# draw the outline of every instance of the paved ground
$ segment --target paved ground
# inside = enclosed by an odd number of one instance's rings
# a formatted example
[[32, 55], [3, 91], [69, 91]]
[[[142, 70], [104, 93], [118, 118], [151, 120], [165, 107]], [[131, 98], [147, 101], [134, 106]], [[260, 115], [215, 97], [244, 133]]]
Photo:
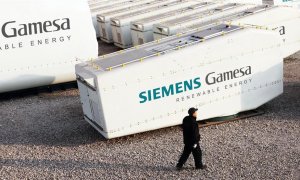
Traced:
[[[0, 179], [146, 179], [282, 179], [286, 180], [290, 179], [299, 180], [300, 174], [300, 53], [286, 60], [285, 69], [284, 94], [260, 108], [266, 111], [264, 115], [226, 124], [201, 129], [204, 160], [208, 167], [207, 171], [194, 171], [192, 158], [190, 158], [185, 169], [180, 172], [175, 171], [174, 166], [182, 149], [181, 131], [179, 127], [173, 127], [106, 141], [87, 123], [83, 119], [78, 93], [76, 89], [64, 91], [0, 100]], [[116, 49], [112, 46], [99, 48], [106, 52], [110, 52]]]
[[116, 46], [112, 45], [114, 44], [109, 44], [105, 43], [102, 41], [98, 41], [98, 47], [99, 47], [98, 49], [99, 55], [102, 55], [114, 52], [120, 50], [122, 50]]

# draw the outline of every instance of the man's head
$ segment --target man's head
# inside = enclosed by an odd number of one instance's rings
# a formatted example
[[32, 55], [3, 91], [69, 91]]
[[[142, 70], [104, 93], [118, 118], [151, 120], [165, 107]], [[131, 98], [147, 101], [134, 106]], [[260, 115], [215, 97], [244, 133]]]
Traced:
[[189, 109], [188, 112], [189, 115], [194, 117], [197, 118], [197, 113], [198, 109], [193, 107]]

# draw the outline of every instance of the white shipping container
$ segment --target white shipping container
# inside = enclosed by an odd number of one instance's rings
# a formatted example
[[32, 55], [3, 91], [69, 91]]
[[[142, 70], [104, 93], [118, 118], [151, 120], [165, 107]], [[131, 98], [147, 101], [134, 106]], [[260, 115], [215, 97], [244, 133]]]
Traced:
[[[280, 34], [284, 41], [287, 46], [282, 50], [284, 58], [296, 52], [300, 49], [299, 41], [300, 39], [300, 11], [293, 7], [275, 6], [258, 5], [252, 8], [217, 19], [211, 21], [196, 23], [189, 26], [184, 26], [178, 29], [175, 33], [179, 35], [183, 33], [189, 33], [195, 31], [197, 31], [213, 26], [217, 23], [227, 22], [227, 23], [262, 29], [266, 29], [269, 31], [275, 31]], [[165, 34], [161, 34], [155, 33], [155, 39], [168, 37], [169, 35]], [[288, 43], [296, 41], [296, 43]]]
[[146, 9], [164, 4], [167, 2], [174, 2], [175, 0], [164, 1], [160, 0], [154, 0], [150, 1], [146, 1], [142, 4], [140, 4], [133, 6], [128, 7], [121, 9], [116, 10], [107, 12], [105, 13], [99, 13], [97, 16], [98, 25], [100, 34], [100, 39], [105, 42], [109, 43], [113, 43], [113, 39], [111, 26], [110, 21], [111, 18], [114, 17], [125, 15], [129, 13], [134, 13], [142, 11]]
[[88, 1], [89, 8], [91, 5], [92, 5], [105, 2], [110, 1], [108, 0], [95, 0], [91, 1]]
[[[98, 49], [95, 34], [90, 16], [90, 10], [86, 0], [42, 0], [28, 0], [24, 1], [14, 0], [1, 0], [0, 13], [0, 28], [1, 26], [0, 36], [0, 93], [61, 83], [69, 82], [75, 80], [75, 72], [74, 65], [80, 62], [78, 59], [82, 59], [86, 60], [98, 57]], [[28, 13], [29, 8], [37, 10], [42, 13], [38, 14], [36, 12]], [[72, 8], [69, 7], [72, 3]]]
[[112, 18], [111, 19], [111, 23], [113, 36], [114, 44], [122, 48], [127, 48], [132, 46], [132, 41], [130, 29], [130, 23], [139, 19], [140, 19], [152, 16], [156, 14], [159, 14], [174, 10], [179, 9], [183, 7], [187, 7], [194, 4], [196, 4], [199, 2], [195, 1], [177, 0], [175, 1], [168, 1], [167, 0], [165, 4], [159, 6], [146, 9], [145, 10], [116, 17]]
[[102, 2], [108, 1], [110, 0], [87, 0], [88, 4], [91, 5]]
[[249, 16], [245, 16], [244, 18], [235, 19], [230, 22], [236, 24], [241, 24], [246, 27], [260, 28], [262, 29], [267, 28], [267, 30], [271, 30], [276, 32], [281, 35], [284, 47], [282, 51], [283, 57], [287, 57], [292, 54], [297, 52], [300, 48], [300, 11], [292, 6], [287, 7], [285, 6], [275, 6], [275, 8], [268, 9], [267, 11], [263, 11], [254, 15]]
[[109, 5], [114, 4], [125, 1], [123, 0], [116, 0], [112, 1], [108, 0], [104, 0], [102, 1], [98, 1], [94, 3], [90, 4], [89, 5], [90, 9], [92, 10], [98, 8], [104, 7]]
[[287, 6], [300, 9], [300, 0], [267, 0], [273, 2], [274, 5], [280, 5]]
[[183, 28], [197, 23], [206, 23], [211, 21], [220, 19], [245, 10], [250, 8], [255, 7], [255, 5], [247, 4], [242, 4], [231, 3], [223, 5], [200, 13], [195, 13], [191, 15], [178, 18], [163, 22], [159, 24], [154, 24], [153, 28], [154, 34], [154, 39], [156, 40], [166, 36], [170, 36], [175, 34]]
[[181, 124], [183, 118], [187, 113], [188, 108], [197, 106], [200, 115], [197, 120], [201, 120], [211, 118], [236, 114], [239, 112], [254, 109], [273, 99], [283, 92], [283, 60], [281, 52], [283, 47], [277, 45], [283, 43], [280, 34], [259, 29], [245, 28], [233, 25], [219, 25], [212, 28], [179, 37], [174, 36], [162, 40], [158, 43], [154, 42], [141, 45], [138, 49], [134, 48], [111, 54], [94, 61], [90, 64], [81, 64], [76, 66], [76, 71], [84, 115], [85, 119], [107, 139]]
[[[183, 27], [180, 28], [177, 32], [177, 34], [180, 34], [192, 31], [198, 31], [215, 25], [219, 23], [237, 21], [248, 16], [255, 17], [254, 14], [260, 13], [265, 11], [269, 11], [267, 12], [270, 13], [269, 9], [275, 8], [274, 6], [264, 5], [257, 5], [256, 7], [250, 8], [246, 10], [228, 15], [220, 18], [205, 22], [197, 23]], [[166, 35], [165, 37], [167, 37]]]
[[[207, 16], [208, 20], [205, 21], [201, 20], [200, 22], [196, 21], [197, 22], [193, 21], [193, 16], [176, 19], [176, 21], [173, 20], [154, 25], [155, 32], [154, 35], [154, 39], [156, 40], [170, 36], [179, 33], [183, 33], [190, 30], [196, 29], [198, 30], [212, 26], [216, 24], [221, 23], [225, 21], [230, 21], [235, 19], [239, 19], [262, 11], [268, 10], [273, 7], [272, 6], [264, 5], [257, 5], [252, 7], [245, 10], [240, 11], [232, 13], [226, 13], [225, 17], [224, 15], [220, 17], [220, 14], [217, 14], [220, 11], [215, 11], [215, 9], [199, 14], [197, 15], [203, 16], [208, 13], [211, 16]], [[210, 17], [215, 17], [216, 13], [218, 16], [218, 18], [212, 18]], [[172, 32], [167, 29], [169, 28], [173, 28]], [[162, 26], [169, 26], [168, 28], [166, 27], [159, 27]], [[218, 6], [221, 7], [223, 6]]]
[[96, 32], [96, 36], [99, 37], [100, 35], [99, 29], [97, 21], [97, 16], [99, 13], [103, 13], [115, 10], [117, 10], [128, 7], [140, 4], [144, 4], [142, 3], [149, 1], [155, 1], [153, 0], [126, 0], [122, 1], [111, 1], [113, 2], [112, 4], [97, 8], [91, 10], [91, 14], [94, 27]]
[[153, 41], [153, 24], [185, 16], [204, 11], [210, 8], [216, 7], [218, 5], [212, 2], [200, 2], [196, 4], [186, 7], [185, 7], [164, 13], [145, 18], [135, 21], [131, 23], [131, 32], [133, 44], [134, 46], [143, 44], [149, 42]]

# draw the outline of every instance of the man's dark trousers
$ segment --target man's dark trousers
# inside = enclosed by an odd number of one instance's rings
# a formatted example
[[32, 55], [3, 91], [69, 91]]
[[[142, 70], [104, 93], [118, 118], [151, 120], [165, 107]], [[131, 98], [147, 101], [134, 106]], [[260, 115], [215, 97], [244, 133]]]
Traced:
[[184, 165], [188, 158], [191, 153], [193, 154], [194, 159], [195, 163], [195, 167], [197, 168], [201, 168], [203, 166], [202, 161], [202, 153], [201, 149], [199, 145], [199, 143], [197, 143], [197, 147], [195, 148], [194, 149], [193, 145], [185, 145], [184, 148], [183, 152], [178, 162], [177, 167], [182, 167]]

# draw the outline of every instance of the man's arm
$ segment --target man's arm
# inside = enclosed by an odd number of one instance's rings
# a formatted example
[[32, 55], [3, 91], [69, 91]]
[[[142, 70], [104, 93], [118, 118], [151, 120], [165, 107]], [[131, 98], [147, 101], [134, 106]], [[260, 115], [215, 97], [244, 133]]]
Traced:
[[192, 123], [192, 138], [194, 145], [198, 143], [199, 139], [199, 136], [198, 138], [199, 134], [198, 125], [197, 123]]

